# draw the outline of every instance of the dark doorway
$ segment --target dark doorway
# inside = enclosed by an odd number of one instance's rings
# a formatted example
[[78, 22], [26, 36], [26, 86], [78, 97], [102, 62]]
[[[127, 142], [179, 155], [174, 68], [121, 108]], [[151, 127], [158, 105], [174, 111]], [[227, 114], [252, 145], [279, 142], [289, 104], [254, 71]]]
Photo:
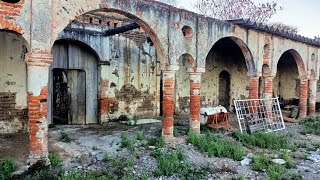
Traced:
[[86, 83], [86, 78], [85, 71], [81, 70], [68, 69], [52, 69], [53, 79], [53, 124], [86, 124]]
[[230, 103], [230, 75], [227, 71], [223, 70], [219, 75], [219, 105], [221, 105], [225, 107], [227, 109], [229, 109]]

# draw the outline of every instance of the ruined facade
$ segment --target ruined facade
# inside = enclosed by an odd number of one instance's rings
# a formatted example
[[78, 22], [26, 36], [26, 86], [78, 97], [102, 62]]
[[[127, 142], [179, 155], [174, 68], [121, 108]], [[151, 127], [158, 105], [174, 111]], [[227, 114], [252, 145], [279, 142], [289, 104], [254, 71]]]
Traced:
[[[240, 99], [279, 96], [287, 101], [296, 101], [300, 108], [300, 117], [304, 117], [309, 113], [314, 115], [319, 95], [318, 87], [320, 43], [318, 41], [291, 34], [245, 20], [236, 20], [228, 22], [210, 18], [150, 0], [135, 1], [123, 0], [31, 0], [1, 0], [0, 5], [0, 37], [1, 43], [0, 58], [0, 91], [0, 133], [12, 133], [22, 129], [28, 129], [30, 136], [30, 159], [35, 160], [48, 154], [48, 123], [83, 124], [107, 122], [124, 114], [131, 118], [145, 118], [162, 116], [162, 135], [166, 138], [173, 138], [173, 126], [174, 114], [185, 114], [190, 116], [190, 130], [200, 133], [200, 106], [224, 105], [233, 112], [233, 100]], [[135, 27], [126, 32], [106, 34], [127, 25]]]

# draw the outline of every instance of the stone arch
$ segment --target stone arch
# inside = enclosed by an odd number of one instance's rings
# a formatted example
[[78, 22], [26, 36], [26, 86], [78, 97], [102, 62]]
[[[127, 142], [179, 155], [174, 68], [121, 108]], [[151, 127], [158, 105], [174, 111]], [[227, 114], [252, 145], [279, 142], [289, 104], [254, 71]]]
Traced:
[[[118, 13], [127, 17], [131, 19], [141, 27], [150, 37], [156, 49], [157, 54], [159, 61], [163, 64], [170, 64], [167, 53], [162, 44], [168, 41], [165, 39], [159, 39], [156, 31], [160, 33], [165, 33], [158, 29], [159, 24], [155, 22], [148, 15], [144, 15], [141, 10], [150, 11], [155, 8], [157, 8], [157, 15], [164, 17], [166, 15], [160, 9], [164, 8], [169, 9], [169, 6], [165, 5], [162, 3], [154, 1], [142, 0], [144, 1], [127, 1], [123, 0], [117, 1], [107, 0], [103, 0], [102, 3], [99, 1], [91, 2], [90, 0], [90, 5], [85, 3], [80, 5], [70, 3], [65, 6], [78, 7], [77, 9], [69, 12], [67, 17], [65, 17], [59, 22], [54, 22], [60, 25], [53, 29], [53, 40], [55, 40], [59, 33], [72, 21], [74, 16], [77, 17], [87, 13], [102, 12], [111, 12]], [[57, 8], [66, 8], [61, 6], [66, 2], [61, 2]], [[52, 41], [51, 46], [54, 45]], [[56, 6], [59, 2], [56, 2]]]
[[[229, 36], [221, 38], [215, 42], [214, 43], [212, 47], [215, 46], [219, 41], [226, 40], [226, 39], [230, 40], [237, 45], [240, 49], [245, 60], [247, 68], [248, 68], [248, 76], [251, 77], [255, 75], [257, 71], [256, 70], [256, 69], [252, 54], [249, 48], [245, 43], [245, 42], [237, 37], [233, 36]], [[212, 48], [211, 48], [209, 52], [207, 53], [208, 55], [211, 50]]]
[[279, 63], [279, 59], [280, 60], [282, 55], [286, 53], [290, 53], [293, 57], [297, 66], [300, 78], [307, 78], [307, 71], [306, 66], [300, 54], [294, 49], [291, 49], [284, 51], [278, 59], [276, 60], [275, 71], [273, 71], [273, 74], [276, 74], [278, 69], [277, 64]]

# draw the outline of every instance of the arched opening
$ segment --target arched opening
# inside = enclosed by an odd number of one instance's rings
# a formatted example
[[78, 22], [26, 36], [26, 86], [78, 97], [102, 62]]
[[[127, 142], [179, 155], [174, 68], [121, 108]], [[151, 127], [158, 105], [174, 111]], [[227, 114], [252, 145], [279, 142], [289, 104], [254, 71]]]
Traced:
[[224, 70], [219, 74], [219, 94], [218, 101], [219, 99], [219, 104], [225, 107], [229, 107], [230, 105], [230, 73]]
[[194, 67], [195, 61], [193, 57], [189, 54], [185, 54], [181, 55], [179, 59], [179, 69], [176, 73], [176, 83], [175, 87], [176, 91], [176, 99], [175, 112], [177, 115], [184, 116], [189, 116], [190, 112], [190, 74], [188, 73], [188, 69]]
[[[1, 116], [0, 121], [0, 134], [8, 134], [8, 136], [0, 136], [0, 142], [1, 146], [0, 151], [0, 159], [9, 156], [15, 157], [16, 161], [25, 160], [29, 152], [27, 147], [29, 141], [27, 133], [28, 122], [27, 81], [27, 69], [25, 61], [28, 46], [22, 36], [11, 31], [6, 31], [0, 30], [0, 42], [1, 44], [0, 53], [0, 112]], [[6, 137], [8, 138], [1, 138]]]
[[[254, 71], [253, 67], [254, 67], [250, 52], [242, 41], [233, 37], [227, 37], [223, 38], [216, 42], [210, 51], [206, 59], [206, 72], [202, 75], [201, 96], [202, 102], [202, 106], [209, 106], [226, 105], [228, 110], [233, 111], [232, 101], [236, 99], [246, 99], [249, 95], [249, 89], [250, 83], [249, 78], [249, 74], [252, 74]], [[220, 72], [224, 72], [221, 77], [220, 76]], [[225, 72], [229, 72], [228, 76]], [[221, 93], [222, 88], [225, 88]]]
[[0, 93], [1, 99], [0, 104], [1, 110], [1, 114], [4, 115], [4, 119], [0, 121], [0, 133], [14, 133], [19, 131], [23, 129], [26, 130], [27, 124], [27, 81], [26, 77], [27, 70], [25, 62], [25, 56], [27, 52], [27, 46], [24, 42], [23, 38], [19, 35], [13, 32], [9, 31], [0, 31], [0, 40], [1, 44], [0, 53], [0, 69], [1, 73], [0, 78]]
[[277, 73], [273, 81], [273, 94], [277, 97], [279, 97], [282, 107], [289, 106], [299, 106], [300, 91], [300, 76], [304, 76], [301, 74], [299, 74], [299, 68], [297, 64], [297, 62], [294, 56], [291, 52], [292, 51], [287, 51], [282, 54], [282, 55], [279, 60], [277, 66]]
[[84, 124], [97, 123], [98, 99], [98, 58], [88, 47], [78, 42], [61, 40], [55, 42], [52, 50], [53, 58], [53, 62], [50, 67], [49, 80], [49, 86], [52, 91], [49, 97], [51, 98], [50, 114], [52, 118], [52, 122], [55, 124]]
[[[78, 17], [73, 21], [59, 34], [58, 39], [68, 38], [77, 40], [87, 44], [87, 48], [83, 49], [79, 52], [74, 51], [75, 55], [70, 55], [70, 50], [75, 48], [64, 42], [59, 44], [59, 47], [53, 46], [53, 49], [59, 53], [53, 53], [55, 65], [55, 57], [66, 58], [63, 54], [67, 54], [72, 57], [85, 57], [82, 66], [86, 67], [90, 66], [91, 71], [96, 74], [94, 87], [86, 82], [86, 86], [91, 88], [90, 92], [96, 92], [89, 97], [95, 97], [97, 102], [95, 108], [91, 111], [95, 116], [95, 121], [93, 115], [89, 117], [87, 108], [86, 123], [104, 123], [125, 116], [130, 119], [154, 118], [159, 115], [161, 106], [160, 101], [160, 67], [158, 55], [157, 46], [154, 42], [155, 34], [148, 34], [148, 27], [142, 27], [143, 23], [137, 18], [116, 10], [108, 10], [101, 9], [84, 14]], [[94, 50], [89, 53], [97, 56], [95, 66], [88, 65], [88, 55], [80, 53], [88, 52], [88, 48]], [[86, 103], [88, 107], [88, 92], [86, 92]], [[87, 72], [82, 76], [88, 78]], [[65, 46], [70, 47], [65, 50]], [[64, 71], [60, 71], [61, 76]], [[78, 77], [82, 74], [78, 72]], [[71, 64], [75, 64], [72, 60]], [[79, 68], [72, 68], [73, 70]]]

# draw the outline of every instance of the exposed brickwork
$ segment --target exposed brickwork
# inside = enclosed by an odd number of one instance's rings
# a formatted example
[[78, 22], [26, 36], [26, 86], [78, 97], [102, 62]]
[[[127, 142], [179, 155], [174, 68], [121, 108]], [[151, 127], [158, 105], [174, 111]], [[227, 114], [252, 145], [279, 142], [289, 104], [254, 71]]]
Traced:
[[37, 66], [49, 66], [52, 62], [53, 60], [52, 55], [50, 51], [37, 49], [33, 49], [32, 51], [28, 53], [26, 62], [28, 65]]
[[259, 87], [259, 78], [257, 77], [251, 77], [250, 80], [249, 95], [249, 99], [258, 99]]
[[275, 77], [269, 76], [264, 78], [265, 83], [264, 90], [264, 94], [266, 98], [271, 98], [273, 95], [273, 78]]
[[315, 116], [316, 106], [316, 99], [317, 85], [317, 81], [316, 79], [312, 79], [310, 80], [309, 81], [309, 103], [308, 107], [309, 111], [309, 115], [314, 116]]
[[45, 159], [48, 155], [48, 139], [47, 108], [47, 97], [48, 89], [47, 87], [43, 87], [39, 96], [35, 96], [31, 94], [28, 94], [28, 113], [29, 123], [28, 121], [30, 140], [30, 158], [31, 162], [34, 162], [44, 157]]
[[20, 12], [22, 8], [24, 0], [14, 4], [10, 3], [5, 3], [7, 2], [0, 1], [0, 29], [2, 29], [14, 31], [20, 34], [23, 34], [23, 30], [21, 26], [17, 24], [16, 19], [19, 15], [20, 17]]
[[299, 117], [302, 118], [306, 117], [307, 113], [307, 107], [308, 91], [308, 80], [306, 79], [301, 79], [300, 82], [301, 83], [300, 86], [300, 94], [299, 109], [300, 107], [299, 112]]
[[162, 125], [162, 135], [165, 139], [169, 139], [173, 137], [173, 133], [174, 117], [173, 118], [174, 112], [174, 104], [175, 96], [174, 98], [175, 92], [175, 72], [173, 71], [163, 71], [163, 100], [162, 104], [163, 108]]
[[15, 108], [16, 104], [16, 93], [6, 92], [0, 92], [0, 121], [8, 122], [9, 123], [13, 122], [16, 117], [21, 123], [22, 125], [22, 127], [26, 127], [27, 123], [27, 109], [17, 109]]
[[200, 104], [201, 106], [200, 98], [201, 80], [201, 73], [190, 73], [190, 130], [198, 134], [200, 134]]

